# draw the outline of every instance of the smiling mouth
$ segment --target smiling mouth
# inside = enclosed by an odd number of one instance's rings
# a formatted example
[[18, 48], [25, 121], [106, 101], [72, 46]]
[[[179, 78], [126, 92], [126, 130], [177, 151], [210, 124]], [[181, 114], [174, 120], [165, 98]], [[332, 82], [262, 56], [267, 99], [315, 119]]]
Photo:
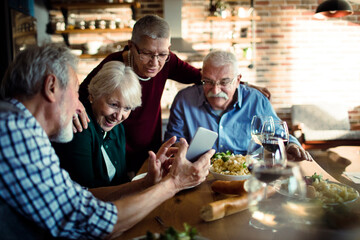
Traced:
[[117, 121], [113, 121], [107, 118], [105, 118], [105, 122], [106, 126], [110, 126], [109, 127], [113, 126], [117, 124]]

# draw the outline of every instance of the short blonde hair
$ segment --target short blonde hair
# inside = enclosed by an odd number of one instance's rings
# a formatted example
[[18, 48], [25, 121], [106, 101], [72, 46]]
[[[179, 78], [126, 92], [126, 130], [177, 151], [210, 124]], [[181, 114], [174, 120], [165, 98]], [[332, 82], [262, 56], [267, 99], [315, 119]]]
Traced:
[[133, 110], [137, 107], [141, 106], [141, 86], [139, 82], [138, 78], [131, 68], [124, 65], [124, 63], [119, 61], [112, 61], [105, 63], [98, 73], [94, 77], [91, 81], [88, 87], [89, 94], [95, 99], [108, 95], [113, 92], [117, 89], [120, 89], [120, 92], [127, 106]]

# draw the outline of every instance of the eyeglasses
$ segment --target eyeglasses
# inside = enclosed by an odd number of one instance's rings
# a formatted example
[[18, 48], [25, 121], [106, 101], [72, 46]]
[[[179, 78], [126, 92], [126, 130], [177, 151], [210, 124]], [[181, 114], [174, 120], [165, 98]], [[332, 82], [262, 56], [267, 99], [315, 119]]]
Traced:
[[213, 87], [217, 85], [221, 87], [225, 87], [225, 88], [229, 86], [237, 77], [236, 75], [232, 80], [220, 80], [219, 82], [207, 79], [203, 80], [201, 80], [202, 84], [209, 87]]
[[170, 54], [168, 53], [164, 54], [166, 53], [155, 54], [150, 52], [149, 53], [141, 51], [135, 43], [133, 43], [139, 55], [140, 60], [147, 63], [148, 62], [156, 57], [159, 62], [167, 62], [169, 60], [170, 56]]

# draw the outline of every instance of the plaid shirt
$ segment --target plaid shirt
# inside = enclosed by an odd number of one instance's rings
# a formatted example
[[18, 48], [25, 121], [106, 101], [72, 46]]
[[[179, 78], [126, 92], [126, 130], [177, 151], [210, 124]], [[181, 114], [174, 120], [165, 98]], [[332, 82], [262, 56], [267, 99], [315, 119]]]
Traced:
[[[103, 238], [112, 231], [117, 219], [117, 208], [111, 203], [106, 203], [97, 199], [89, 192], [71, 180], [67, 172], [60, 168], [59, 160], [52, 147], [47, 135], [35, 118], [22, 104], [15, 99], [11, 99], [9, 104], [1, 101], [0, 108], [0, 197], [22, 215], [30, 219], [43, 228], [48, 230], [53, 236], [78, 239], [84, 238], [88, 239], [97, 238]], [[4, 105], [8, 110], [4, 112]]]

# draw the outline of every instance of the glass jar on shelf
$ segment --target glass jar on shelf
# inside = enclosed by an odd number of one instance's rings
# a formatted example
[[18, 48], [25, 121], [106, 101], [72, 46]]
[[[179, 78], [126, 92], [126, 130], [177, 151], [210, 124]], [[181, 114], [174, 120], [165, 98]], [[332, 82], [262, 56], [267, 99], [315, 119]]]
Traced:
[[93, 30], [96, 28], [95, 24], [95, 20], [89, 20], [87, 23], [87, 28]]
[[83, 29], [81, 30], [85, 29], [86, 25], [85, 21], [82, 19], [78, 19], [75, 24], [75, 29]]
[[99, 19], [95, 21], [95, 27], [98, 29], [105, 29], [106, 27], [106, 21], [103, 19]]
[[75, 28], [76, 22], [75, 18], [76, 18], [75, 14], [69, 14], [68, 18], [67, 19], [67, 24], [66, 28], [70, 30], [76, 29]]

